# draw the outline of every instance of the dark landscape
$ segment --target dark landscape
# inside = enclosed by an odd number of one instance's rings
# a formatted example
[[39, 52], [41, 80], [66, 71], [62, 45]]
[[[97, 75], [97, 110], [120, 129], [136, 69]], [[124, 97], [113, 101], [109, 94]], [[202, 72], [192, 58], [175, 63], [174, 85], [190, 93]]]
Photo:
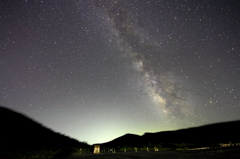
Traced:
[[120, 137], [109, 142], [101, 144], [100, 143], [101, 147], [126, 147], [130, 146], [137, 147], [160, 147], [183, 148], [206, 147], [210, 147], [214, 145], [218, 145], [220, 143], [230, 143], [228, 142], [236, 143], [240, 143], [240, 136], [239, 138], [240, 130], [238, 128], [240, 125], [240, 121], [233, 121], [231, 122], [226, 122], [214, 124], [207, 125], [203, 126], [184, 129], [173, 131], [168, 131], [152, 133], [146, 133], [142, 136], [131, 134], [127, 134]]
[[[29, 118], [21, 114], [6, 108], [0, 107], [1, 132], [0, 159], [22, 159], [55, 158], [53, 159], [70, 158], [74, 159], [81, 158], [132, 158], [132, 159], [139, 158], [187, 158], [226, 158], [224, 157], [236, 158], [240, 157], [240, 137], [239, 139], [240, 130], [238, 129], [240, 125], [240, 121], [236, 121], [220, 123], [197, 127], [173, 131], [169, 131], [152, 133], [146, 133], [142, 136], [131, 134], [127, 134], [105, 143], [95, 144], [96, 145], [100, 145], [100, 153], [93, 153], [94, 145], [91, 146], [86, 143], [78, 141], [62, 134], [53, 131], [49, 129]], [[204, 150], [198, 150], [202, 148]]]
[[6, 108], [0, 106], [0, 119], [1, 123], [0, 140], [0, 159], [24, 159], [53, 158], [57, 158], [67, 156], [77, 148], [89, 148], [88, 144], [81, 142], [59, 133], [53, 131], [49, 129], [29, 118], [21, 114]]

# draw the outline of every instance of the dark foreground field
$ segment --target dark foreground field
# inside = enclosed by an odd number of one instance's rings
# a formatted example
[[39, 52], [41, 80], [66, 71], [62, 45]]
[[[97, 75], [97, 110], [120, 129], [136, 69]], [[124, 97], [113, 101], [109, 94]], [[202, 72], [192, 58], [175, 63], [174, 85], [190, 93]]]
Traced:
[[239, 149], [237, 150], [225, 150], [205, 151], [172, 151], [152, 152], [139, 152], [133, 153], [135, 152], [123, 153], [124, 152], [118, 153], [111, 153], [91, 154], [80, 154], [69, 157], [66, 159], [239, 159], [240, 157], [240, 151]]

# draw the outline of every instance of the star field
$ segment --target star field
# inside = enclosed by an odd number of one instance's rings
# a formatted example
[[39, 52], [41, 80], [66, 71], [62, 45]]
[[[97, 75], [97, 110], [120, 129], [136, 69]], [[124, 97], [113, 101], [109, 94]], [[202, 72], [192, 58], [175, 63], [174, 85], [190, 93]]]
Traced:
[[240, 3], [236, 0], [229, 1], [221, 0], [214, 1], [206, 0], [201, 1], [193, 0], [172, 0], [168, 1], [158, 0], [86, 0], [62, 0], [58, 1], [30, 0], [9, 1], [5, 0], [0, 2], [0, 18], [1, 24], [0, 41], [0, 105], [7, 107], [22, 113], [52, 129], [89, 144], [104, 142], [111, 140], [126, 133], [133, 133], [141, 135], [145, 132], [153, 132], [177, 129], [225, 121], [239, 120], [240, 111]]

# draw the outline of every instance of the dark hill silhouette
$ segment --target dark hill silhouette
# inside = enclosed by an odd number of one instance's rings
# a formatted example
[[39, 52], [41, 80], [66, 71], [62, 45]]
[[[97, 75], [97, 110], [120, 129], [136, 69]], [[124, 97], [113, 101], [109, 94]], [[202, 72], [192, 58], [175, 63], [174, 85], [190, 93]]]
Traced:
[[133, 134], [126, 134], [117, 138], [112, 141], [111, 141], [103, 144], [108, 145], [108, 147], [115, 147], [115, 145], [119, 145], [117, 146], [124, 147], [126, 145], [133, 147], [137, 146], [137, 145], [141, 144], [142, 138], [141, 136]]
[[147, 146], [160, 145], [159, 144], [167, 146], [174, 143], [175, 144], [188, 143], [195, 147], [210, 146], [214, 144], [225, 143], [233, 142], [238, 143], [240, 142], [240, 128], [239, 130], [240, 125], [240, 121], [233, 121], [231, 122], [226, 122], [207, 125], [203, 126], [184, 129], [182, 129], [174, 131], [168, 131], [152, 133], [145, 133], [144, 135], [140, 136], [132, 134], [127, 134], [117, 138], [109, 142], [100, 144], [103, 147], [133, 147], [131, 146], [140, 147]]
[[16, 112], [6, 108], [0, 106], [0, 124], [1, 128], [0, 135], [0, 152], [13, 152], [20, 151], [51, 150], [57, 150], [65, 148], [74, 147], [80, 147], [85, 148], [89, 146], [88, 144], [80, 142], [76, 140], [62, 134], [53, 131], [36, 122], [28, 117]]
[[212, 144], [224, 143], [233, 142], [240, 142], [240, 136], [239, 138], [240, 131], [239, 126], [240, 128], [240, 121], [234, 121], [230, 122], [226, 122], [207, 125], [203, 126], [184, 129], [173, 131], [169, 131], [153, 133], [146, 133], [142, 136], [144, 139], [153, 143], [157, 143], [161, 142], [166, 143], [168, 142], [173, 143], [192, 143], [203, 146], [208, 146]]

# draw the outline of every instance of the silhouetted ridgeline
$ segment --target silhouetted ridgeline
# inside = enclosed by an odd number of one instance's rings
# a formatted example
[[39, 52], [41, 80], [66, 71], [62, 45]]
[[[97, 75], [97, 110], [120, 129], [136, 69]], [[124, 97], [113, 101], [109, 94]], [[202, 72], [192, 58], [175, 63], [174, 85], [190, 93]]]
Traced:
[[214, 124], [203, 126], [184, 129], [173, 131], [168, 131], [152, 133], [146, 133], [142, 136], [131, 134], [127, 134], [117, 138], [109, 142], [100, 144], [102, 148], [103, 147], [112, 147], [116, 148], [131, 147], [155, 147], [153, 146], [162, 147], [176, 147], [176, 145], [180, 146], [182, 144], [183, 147], [199, 147], [210, 146], [215, 144], [232, 142], [233, 143], [240, 143], [240, 121], [233, 121], [231, 122], [227, 122]]
[[57, 133], [47, 128], [27, 117], [21, 114], [6, 108], [0, 106], [0, 123], [1, 127], [0, 132], [0, 152], [11, 152], [22, 151], [49, 150], [54, 151], [59, 150], [65, 148], [79, 147], [84, 148], [88, 148], [89, 146], [88, 144], [80, 142], [67, 136]]

